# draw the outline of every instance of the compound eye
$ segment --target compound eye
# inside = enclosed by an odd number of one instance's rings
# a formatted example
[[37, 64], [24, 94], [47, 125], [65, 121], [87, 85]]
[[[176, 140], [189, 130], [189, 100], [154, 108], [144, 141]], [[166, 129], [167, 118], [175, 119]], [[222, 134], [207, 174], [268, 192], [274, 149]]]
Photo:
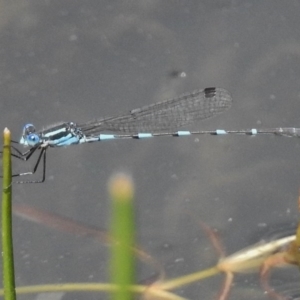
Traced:
[[28, 145], [32, 147], [37, 145], [40, 141], [40, 137], [36, 134], [34, 133], [30, 133], [32, 134], [28, 134], [26, 137], [26, 138]]
[[36, 130], [34, 126], [35, 125], [30, 124], [26, 124], [23, 129], [23, 136], [27, 136], [28, 135], [36, 132]]

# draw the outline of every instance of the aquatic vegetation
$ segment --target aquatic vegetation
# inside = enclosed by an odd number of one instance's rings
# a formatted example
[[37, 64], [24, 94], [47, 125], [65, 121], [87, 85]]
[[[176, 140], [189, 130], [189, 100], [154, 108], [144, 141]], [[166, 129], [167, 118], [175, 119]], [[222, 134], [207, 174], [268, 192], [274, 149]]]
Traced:
[[[270, 272], [274, 267], [284, 265], [299, 265], [297, 245], [300, 239], [296, 238], [299, 231], [298, 227], [297, 233], [267, 241], [263, 240], [253, 245], [227, 256], [226, 255], [217, 232], [203, 222], [199, 221], [201, 228], [206, 234], [219, 255], [219, 259], [215, 266], [201, 271], [189, 274], [172, 279], [168, 279], [160, 263], [153, 257], [138, 246], [132, 249], [135, 254], [158, 274], [154, 281], [147, 285], [136, 285], [132, 286], [133, 291], [142, 294], [147, 299], [184, 299], [171, 292], [172, 291], [207, 278], [220, 274], [224, 274], [225, 278], [223, 284], [217, 297], [218, 300], [223, 300], [228, 299], [234, 276], [240, 273], [252, 273], [256, 272], [260, 278], [264, 290], [272, 297], [276, 299], [284, 299], [281, 295], [276, 293], [269, 285], [268, 279]], [[14, 205], [13, 208], [14, 213], [30, 221], [65, 232], [83, 236], [87, 236], [109, 244], [114, 242], [107, 232], [85, 225], [57, 215], [42, 211], [26, 205]], [[61, 290], [68, 290], [97, 291], [108, 292], [116, 289], [115, 285], [102, 283], [86, 284], [78, 284], [61, 286]], [[32, 287], [32, 291], [38, 291], [39, 287]], [[47, 290], [47, 286], [43, 286], [43, 290]], [[51, 291], [54, 287], [48, 286]], [[25, 290], [18, 289], [20, 292]]]

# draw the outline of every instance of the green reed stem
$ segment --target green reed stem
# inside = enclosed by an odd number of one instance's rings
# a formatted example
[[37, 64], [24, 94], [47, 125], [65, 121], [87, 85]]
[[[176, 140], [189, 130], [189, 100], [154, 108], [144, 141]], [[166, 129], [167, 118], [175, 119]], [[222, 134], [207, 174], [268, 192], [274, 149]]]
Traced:
[[116, 242], [113, 243], [111, 253], [112, 253], [110, 267], [111, 282], [119, 287], [112, 295], [111, 299], [116, 300], [129, 300], [133, 299], [133, 293], [131, 287], [135, 282], [135, 261], [133, 249], [135, 245], [135, 225], [134, 221], [133, 192], [133, 185], [131, 179], [127, 176], [123, 174], [120, 174], [113, 177], [110, 182], [109, 189], [112, 202], [111, 223], [111, 236]]
[[12, 182], [11, 159], [11, 142], [10, 131], [5, 127], [4, 133], [3, 154], [2, 158], [3, 166], [3, 179], [2, 202], [2, 248], [3, 270], [3, 278], [4, 296], [5, 300], [16, 300], [15, 285], [14, 268], [13, 249], [12, 226]]

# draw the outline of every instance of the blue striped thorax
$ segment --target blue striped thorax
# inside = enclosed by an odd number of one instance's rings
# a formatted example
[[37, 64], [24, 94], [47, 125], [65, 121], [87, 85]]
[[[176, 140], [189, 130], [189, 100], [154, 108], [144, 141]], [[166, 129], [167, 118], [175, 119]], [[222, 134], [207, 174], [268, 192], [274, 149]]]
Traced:
[[22, 136], [19, 143], [25, 146], [34, 147], [54, 147], [67, 146], [73, 144], [78, 144], [82, 138], [84, 140], [84, 135], [74, 122], [70, 122], [63, 123], [37, 133], [35, 127], [31, 124], [27, 124], [24, 126]]

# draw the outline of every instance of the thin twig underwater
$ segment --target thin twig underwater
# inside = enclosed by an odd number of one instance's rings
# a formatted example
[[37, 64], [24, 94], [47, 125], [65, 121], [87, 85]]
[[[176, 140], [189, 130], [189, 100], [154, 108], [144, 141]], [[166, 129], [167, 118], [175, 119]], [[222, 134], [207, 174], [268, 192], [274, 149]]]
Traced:
[[[142, 294], [144, 299], [167, 299], [174, 300], [183, 298], [173, 293], [168, 292], [216, 275], [224, 273], [225, 277], [224, 281], [219, 293], [216, 297], [217, 300], [224, 300], [228, 299], [234, 277], [234, 274], [256, 272], [259, 274], [262, 286], [267, 295], [274, 299], [281, 300], [288, 299], [275, 291], [270, 286], [268, 280], [270, 272], [274, 267], [284, 265], [300, 265], [299, 255], [298, 251], [300, 243], [300, 224], [296, 233], [270, 241], [263, 241], [232, 254], [233, 255], [226, 256], [219, 238], [216, 231], [212, 229], [203, 222], [199, 221], [201, 228], [205, 232], [220, 258], [216, 265], [210, 268], [183, 276], [172, 279], [166, 279], [165, 273], [160, 263], [150, 255], [136, 247], [133, 249], [140, 258], [155, 269], [158, 275], [150, 284], [144, 285], [136, 285], [131, 288], [136, 292]], [[33, 222], [39, 223], [57, 230], [83, 236], [88, 236], [109, 244], [113, 242], [107, 233], [98, 229], [90, 227], [54, 214], [52, 214], [24, 205], [14, 205], [13, 209], [14, 213], [21, 217]], [[99, 284], [92, 287], [86, 285], [82, 287], [82, 291], [92, 290], [103, 291], [109, 291], [116, 288], [108, 284]], [[80, 286], [69, 286], [69, 290], [80, 290]], [[36, 293], [39, 287], [35, 287]], [[47, 286], [43, 286], [45, 290]]]

